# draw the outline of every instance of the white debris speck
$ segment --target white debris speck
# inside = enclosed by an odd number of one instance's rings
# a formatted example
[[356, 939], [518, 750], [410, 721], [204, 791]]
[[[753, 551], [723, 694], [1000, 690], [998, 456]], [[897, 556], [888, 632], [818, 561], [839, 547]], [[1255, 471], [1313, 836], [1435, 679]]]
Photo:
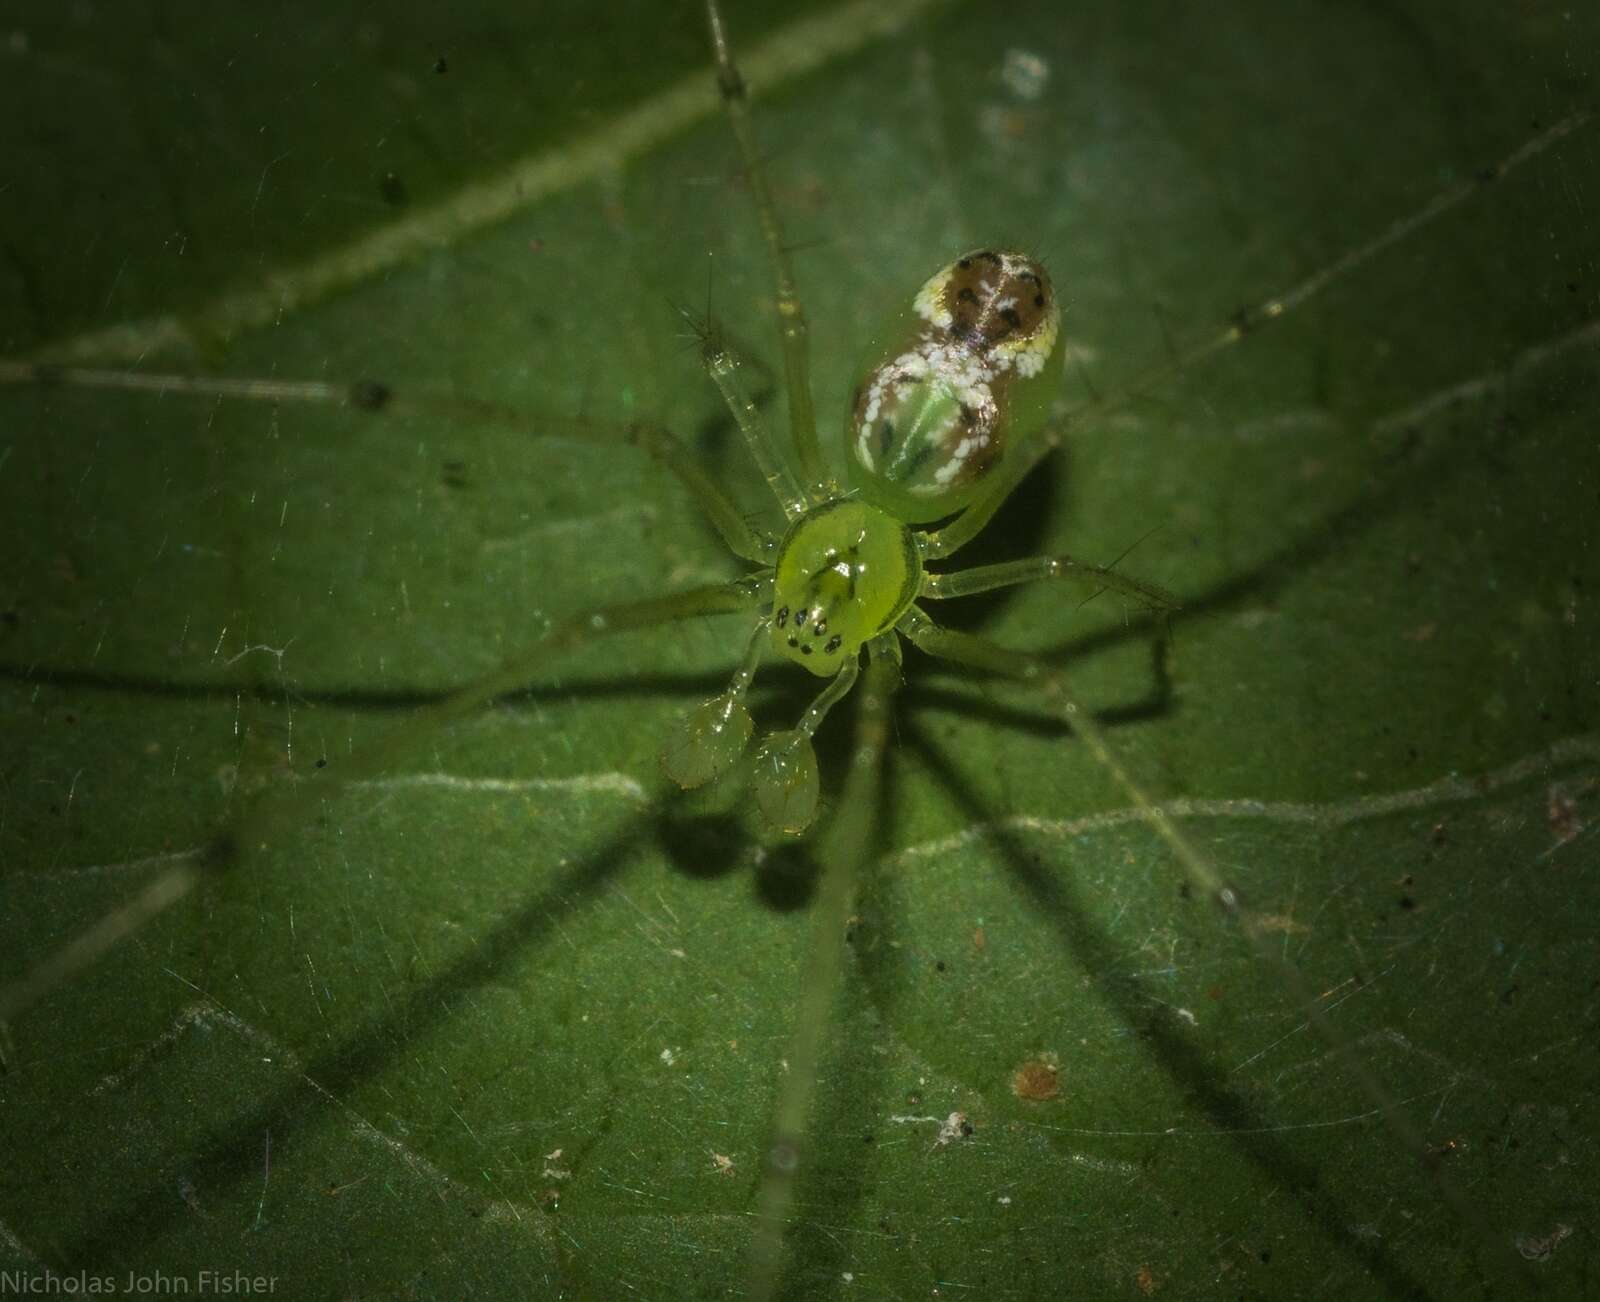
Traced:
[[1006, 88], [1019, 100], [1030, 103], [1041, 96], [1050, 76], [1051, 70], [1047, 61], [1032, 51], [1013, 48], [1005, 52], [1001, 72], [1001, 79]]
[[960, 1111], [952, 1111], [940, 1125], [938, 1135], [935, 1142], [937, 1147], [943, 1147], [964, 1136], [967, 1119], [966, 1114]]

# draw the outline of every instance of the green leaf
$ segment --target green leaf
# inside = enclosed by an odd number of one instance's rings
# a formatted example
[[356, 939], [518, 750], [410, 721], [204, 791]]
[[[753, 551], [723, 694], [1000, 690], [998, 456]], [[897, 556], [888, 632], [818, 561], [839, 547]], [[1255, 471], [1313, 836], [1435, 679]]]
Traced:
[[[810, 849], [767, 832], [738, 783], [676, 795], [655, 758], [675, 719], [721, 690], [747, 644], [748, 617], [716, 617], [596, 642], [517, 694], [446, 726], [417, 713], [581, 611], [741, 574], [680, 485], [636, 449], [569, 425], [659, 417], [685, 437], [760, 525], [780, 518], [703, 375], [677, 307], [710, 312], [777, 376], [769, 271], [692, 6], [611, 6], [611, 24], [537, 5], [401, 16], [320, 4], [297, 17], [40, 6], [7, 23], [0, 327], [7, 353], [146, 371], [389, 385], [390, 410], [59, 385], [0, 387], [1, 989], [170, 873], [205, 868], [199, 886], [9, 1024], [0, 1087], [0, 1269], [128, 1279], [275, 1276], [284, 1295], [721, 1296], [743, 1288], [757, 1183], [810, 934]], [[1597, 126], [1569, 117], [1592, 98], [1592, 14], [1415, 3], [1381, 13], [1318, 5], [925, 7], [880, 34], [880, 7], [728, 13], [812, 327], [816, 403], [831, 442], [871, 331], [951, 253], [990, 242], [1040, 251], [1067, 305], [1069, 406], [1094, 403], [1217, 334], [1238, 310], [1312, 283], [1281, 319], [1071, 429], [1068, 441], [952, 566], [1055, 552], [1121, 567], [1180, 595], [1168, 654], [1109, 597], [1040, 585], [931, 608], [941, 622], [1052, 656], [1105, 725], [1118, 757], [1240, 892], [1474, 1213], [1463, 1222], [1284, 988], [1034, 693], [907, 654], [875, 861], [865, 867], [783, 1279], [789, 1296], [1469, 1297], [1536, 1279], [1569, 1296], [1595, 1271], [1595, 828], [1600, 816], [1600, 689], [1596, 686]], [[768, 664], [749, 700], [760, 732], [793, 726], [816, 680]], [[850, 753], [848, 704], [817, 736], [826, 816]], [[265, 793], [289, 813], [220, 857], [214, 837]], [[339, 787], [379, 740], [412, 730], [382, 771]], [[1461, 182], [1466, 193], [1425, 225], [1399, 226]]]

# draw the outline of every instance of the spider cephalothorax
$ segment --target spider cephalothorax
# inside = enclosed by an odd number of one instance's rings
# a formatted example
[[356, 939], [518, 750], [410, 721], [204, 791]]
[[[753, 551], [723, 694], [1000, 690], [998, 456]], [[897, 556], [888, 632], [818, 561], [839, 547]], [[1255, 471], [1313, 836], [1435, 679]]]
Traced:
[[922, 571], [920, 555], [911, 529], [884, 512], [859, 500], [838, 499], [812, 509], [794, 523], [782, 544], [775, 572], [771, 631], [774, 650], [820, 676], [835, 674], [846, 657], [856, 657], [865, 641], [892, 628], [917, 595]]

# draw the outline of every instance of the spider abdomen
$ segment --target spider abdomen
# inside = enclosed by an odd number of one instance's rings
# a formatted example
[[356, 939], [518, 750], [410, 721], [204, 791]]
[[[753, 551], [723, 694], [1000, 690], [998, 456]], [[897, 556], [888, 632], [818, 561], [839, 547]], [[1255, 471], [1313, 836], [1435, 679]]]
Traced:
[[966, 507], [1009, 448], [1041, 426], [1060, 382], [1063, 347], [1058, 304], [1046, 270], [1037, 260], [1020, 253], [984, 249], [965, 254], [933, 275], [888, 330], [886, 345], [855, 390], [845, 439], [851, 480], [865, 498], [901, 521], [924, 524]]

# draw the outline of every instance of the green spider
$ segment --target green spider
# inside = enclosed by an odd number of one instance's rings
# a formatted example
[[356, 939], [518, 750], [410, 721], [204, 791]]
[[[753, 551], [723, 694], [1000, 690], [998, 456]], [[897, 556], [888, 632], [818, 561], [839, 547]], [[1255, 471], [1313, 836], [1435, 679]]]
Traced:
[[[756, 748], [753, 767], [756, 800], [769, 822], [788, 833], [802, 833], [816, 818], [819, 782], [812, 737], [827, 714], [855, 685], [864, 646], [872, 657], [899, 662], [897, 634], [930, 654], [977, 667], [1038, 677], [1044, 668], [1030, 659], [938, 627], [916, 604], [1040, 580], [1068, 578], [1115, 590], [1157, 611], [1177, 605], [1163, 589], [1066, 556], [1044, 556], [948, 573], [929, 573], [925, 563], [946, 559], [975, 536], [1056, 441], [1039, 436], [1059, 387], [1064, 354], [1060, 307], [1043, 264], [1024, 253], [986, 249], [970, 251], [934, 273], [890, 324], [854, 388], [842, 438], [852, 488], [847, 492], [831, 477], [821, 452], [810, 388], [807, 322], [747, 114], [743, 81], [734, 61], [716, 0], [707, 4], [720, 88], [739, 146], [773, 266], [796, 475], [739, 379], [737, 360], [708, 324], [702, 359], [790, 524], [781, 541], [754, 533], [706, 475], [688, 467], [684, 450], [663, 433], [654, 444], [686, 482], [735, 555], [767, 566], [733, 588], [768, 608], [728, 689], [688, 714], [660, 752], [666, 773], [686, 789], [715, 781], [743, 755], [754, 727], [743, 701], [766, 647], [830, 682], [792, 729], [769, 734]], [[694, 614], [696, 597], [684, 597], [682, 611]]]
[[[772, 563], [748, 581], [768, 608], [728, 689], [689, 714], [661, 751], [666, 772], [685, 789], [703, 785], [727, 772], [745, 751], [754, 726], [743, 699], [766, 647], [831, 682], [792, 729], [771, 734], [758, 745], [753, 764], [756, 799], [769, 822], [786, 832], [802, 833], [816, 817], [819, 781], [812, 736], [827, 713], [855, 685], [862, 650], [897, 661], [896, 633], [933, 655], [982, 666], [1005, 654], [939, 628], [917, 605], [918, 600], [955, 597], [1035, 580], [1072, 578], [1115, 590], [1159, 611], [1176, 605], [1161, 589], [1064, 556], [1045, 556], [945, 573], [930, 573], [925, 562], [945, 559], [974, 536], [1052, 443], [1038, 435], [1059, 384], [1063, 349], [1059, 306], [1043, 264], [1023, 254], [983, 249], [966, 254], [933, 274], [887, 332], [886, 342], [855, 388], [843, 440], [853, 491], [843, 492], [821, 464], [814, 427], [796, 425], [793, 434], [805, 486], [796, 480], [738, 382], [735, 362], [711, 332], [706, 341], [707, 364], [791, 523], [781, 541], [726, 527], [723, 536], [738, 555]], [[804, 316], [780, 256], [780, 309], [786, 350], [796, 357], [787, 372], [803, 389], [791, 392], [791, 412], [809, 412], [804, 361]], [[702, 480], [689, 479], [715, 521], [732, 520], [732, 512]], [[764, 206], [764, 228], [777, 233], [777, 216]]]
[[[819, 782], [812, 738], [832, 706], [862, 684], [856, 745], [838, 815], [820, 838], [825, 872], [790, 1063], [775, 1115], [757, 1250], [756, 1295], [777, 1269], [783, 1210], [801, 1168], [816, 1065], [856, 870], [866, 861], [891, 696], [899, 681], [901, 637], [936, 657], [1035, 683], [1041, 698], [1112, 773], [1173, 849], [1193, 883], [1208, 890], [1254, 940], [1253, 921], [1211, 866], [1122, 770], [1059, 672], [1042, 660], [934, 624], [920, 604], [1043, 579], [1069, 579], [1161, 612], [1176, 606], [1166, 592], [1110, 569], [1051, 555], [949, 572], [931, 569], [976, 536], [1026, 475], [1060, 443], [1048, 419], [1063, 368], [1060, 310], [1043, 267], [1026, 255], [997, 248], [974, 250], [930, 276], [895, 319], [850, 394], [843, 434], [848, 491], [829, 476], [811, 403], [805, 319], [716, 0], [707, 0], [720, 81], [774, 267], [792, 449], [779, 446], [744, 387], [738, 360], [713, 329], [706, 332], [704, 361], [789, 522], [782, 538], [760, 534], [685, 447], [663, 428], [640, 423], [627, 436], [683, 480], [731, 550], [758, 568], [732, 583], [586, 613], [561, 627], [534, 651], [419, 718], [413, 737], [526, 683], [551, 660], [578, 651], [598, 637], [730, 609], [754, 613], [755, 627], [729, 687], [685, 716], [662, 746], [662, 766], [683, 788], [704, 785], [730, 774], [748, 749], [754, 728], [744, 699], [761, 660], [774, 653], [830, 681], [793, 727], [762, 738], [750, 765], [756, 803], [773, 826], [798, 835], [817, 822]], [[247, 815], [230, 836], [241, 843], [266, 820], [292, 818], [306, 803], [299, 798]], [[398, 744], [357, 755], [324, 789], [383, 768]], [[383, 406], [384, 394], [368, 390], [361, 405]], [[1260, 313], [1276, 317], [1291, 303], [1277, 300]], [[1316, 1002], [1300, 998], [1316, 1023]]]

